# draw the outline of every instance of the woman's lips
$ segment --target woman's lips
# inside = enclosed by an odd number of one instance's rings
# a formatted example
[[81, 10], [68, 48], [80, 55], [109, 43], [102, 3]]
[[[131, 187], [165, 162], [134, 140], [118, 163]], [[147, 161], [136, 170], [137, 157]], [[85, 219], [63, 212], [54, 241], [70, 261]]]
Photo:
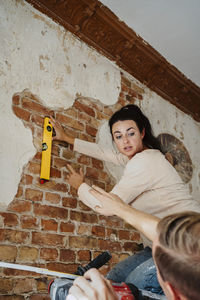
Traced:
[[125, 151], [128, 151], [132, 150], [132, 147], [130, 146], [124, 148]]

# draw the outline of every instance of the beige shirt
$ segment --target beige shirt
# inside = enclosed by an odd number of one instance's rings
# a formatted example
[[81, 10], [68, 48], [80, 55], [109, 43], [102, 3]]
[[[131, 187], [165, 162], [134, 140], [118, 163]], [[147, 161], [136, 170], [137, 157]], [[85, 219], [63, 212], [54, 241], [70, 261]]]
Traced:
[[[187, 210], [200, 212], [200, 204], [193, 200], [186, 186], [182, 181], [176, 170], [159, 150], [149, 149], [136, 154], [132, 159], [128, 160], [127, 157], [120, 153], [119, 154], [112, 150], [106, 151], [97, 144], [76, 139], [74, 145], [74, 150], [101, 160], [112, 162], [116, 164], [125, 166], [123, 175], [118, 183], [116, 184], [111, 192], [117, 195], [125, 202], [137, 209], [151, 214], [161, 218], [170, 214]], [[88, 192], [89, 186], [85, 184], [82, 184], [78, 191], [79, 198], [87, 205], [94, 208], [97, 203], [94, 197]]]

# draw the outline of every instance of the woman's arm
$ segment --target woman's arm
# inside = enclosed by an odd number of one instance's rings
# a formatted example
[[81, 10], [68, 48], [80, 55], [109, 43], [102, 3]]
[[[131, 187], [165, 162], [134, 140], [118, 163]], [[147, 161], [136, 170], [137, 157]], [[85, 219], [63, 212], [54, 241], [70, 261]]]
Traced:
[[123, 154], [115, 152], [114, 148], [105, 148], [94, 142], [90, 142], [69, 136], [64, 130], [62, 126], [54, 119], [50, 116], [50, 121], [55, 130], [56, 134], [52, 139], [57, 140], [64, 141], [74, 146], [74, 151], [93, 157], [97, 159], [111, 162], [115, 164], [124, 166], [127, 163], [128, 159]]
[[154, 216], [138, 210], [133, 208], [125, 203], [116, 195], [106, 192], [99, 187], [93, 186], [90, 192], [100, 203], [101, 207], [97, 206], [96, 205], [95, 210], [99, 213], [104, 215], [109, 216], [115, 215], [121, 218], [135, 228], [141, 233], [146, 236], [149, 240], [153, 241], [156, 235], [156, 228], [158, 223], [160, 219]]

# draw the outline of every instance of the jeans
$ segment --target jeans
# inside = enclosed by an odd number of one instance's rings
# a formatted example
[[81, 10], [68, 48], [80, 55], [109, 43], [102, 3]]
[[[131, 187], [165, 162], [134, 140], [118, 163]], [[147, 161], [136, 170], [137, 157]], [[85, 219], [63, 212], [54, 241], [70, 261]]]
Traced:
[[132, 283], [140, 289], [146, 290], [158, 294], [163, 294], [162, 288], [161, 288], [157, 279], [156, 271], [156, 267], [153, 260], [152, 255], [152, 251], [150, 247], [145, 247], [143, 250], [131, 256], [117, 264], [107, 275], [106, 278], [114, 281], [115, 282], [119, 282]]

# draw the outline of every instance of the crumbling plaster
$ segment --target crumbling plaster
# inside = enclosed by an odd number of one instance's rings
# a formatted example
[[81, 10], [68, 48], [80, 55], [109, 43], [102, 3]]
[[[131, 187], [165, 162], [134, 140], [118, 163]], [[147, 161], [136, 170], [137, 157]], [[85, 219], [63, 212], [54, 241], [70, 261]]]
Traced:
[[[37, 11], [33, 7], [21, 0], [1, 0], [0, 7], [0, 81], [1, 85], [0, 106], [0, 135], [1, 139], [0, 156], [0, 203], [6, 206], [12, 201], [17, 191], [23, 167], [34, 154], [36, 150], [33, 145], [31, 131], [23, 127], [23, 122], [15, 116], [11, 108], [13, 94], [27, 88], [42, 99], [46, 106], [67, 108], [71, 106], [77, 95], [98, 99], [109, 106], [117, 101], [120, 90], [120, 69], [113, 63], [90, 48], [61, 27]], [[189, 152], [194, 166], [193, 178], [189, 184], [193, 196], [199, 199], [200, 190], [199, 185], [199, 160], [198, 149], [200, 149], [199, 132], [199, 124], [154, 93], [143, 87], [145, 91], [144, 98], [139, 104], [143, 109], [152, 122], [155, 133], [168, 132], [182, 140]], [[109, 138], [105, 131], [107, 126], [103, 125], [99, 133], [99, 143], [109, 144]], [[115, 168], [112, 173], [116, 173]]]

